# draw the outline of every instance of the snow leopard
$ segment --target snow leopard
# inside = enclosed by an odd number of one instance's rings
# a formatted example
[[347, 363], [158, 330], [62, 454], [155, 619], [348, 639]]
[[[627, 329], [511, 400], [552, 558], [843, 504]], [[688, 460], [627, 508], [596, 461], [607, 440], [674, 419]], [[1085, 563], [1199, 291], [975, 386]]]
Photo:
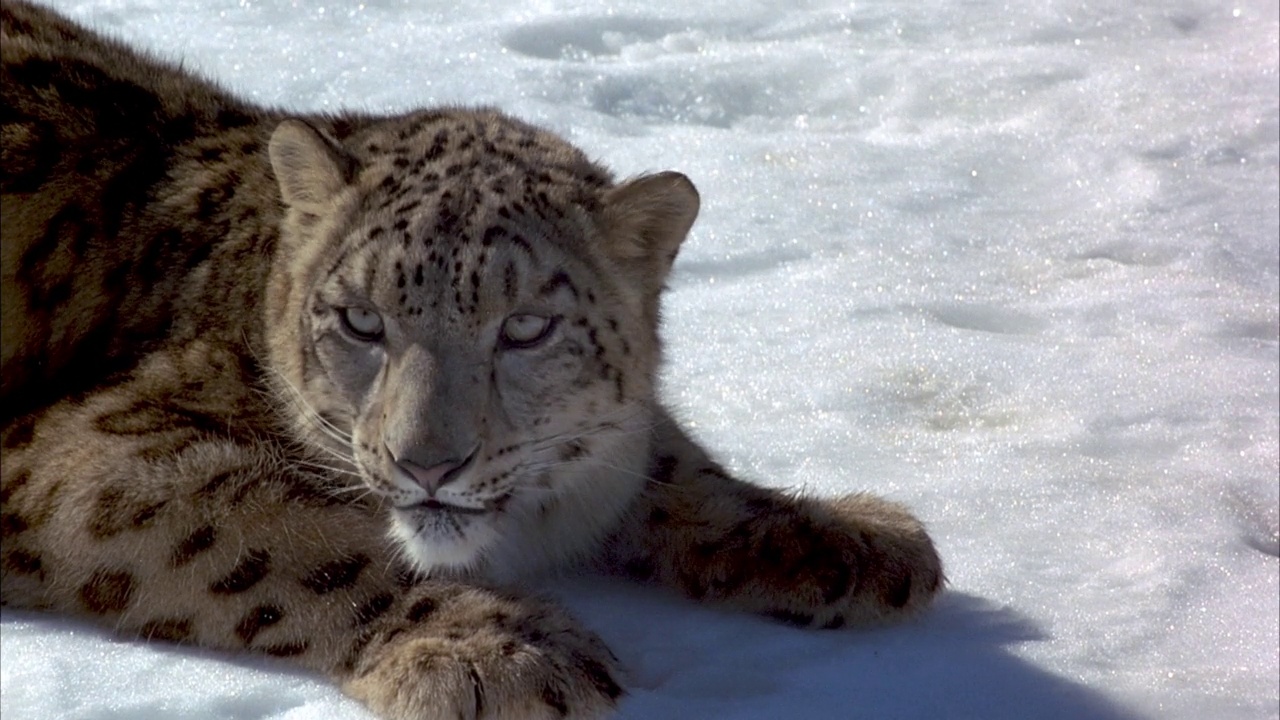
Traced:
[[381, 717], [402, 720], [608, 717], [626, 695], [622, 670], [608, 646], [557, 604], [525, 589], [529, 579], [570, 570], [624, 576], [702, 601], [817, 629], [864, 625], [910, 616], [929, 604], [945, 583], [939, 554], [922, 524], [905, 507], [867, 494], [815, 499], [734, 478], [688, 435], [658, 398], [660, 305], [667, 277], [699, 211], [699, 194], [685, 174], [664, 171], [621, 180], [561, 137], [492, 109], [444, 107], [397, 113], [300, 114], [246, 103], [207, 80], [25, 1], [3, 0], [3, 61], [2, 256], [0, 602], [88, 619], [130, 637], [280, 658], [325, 676]]

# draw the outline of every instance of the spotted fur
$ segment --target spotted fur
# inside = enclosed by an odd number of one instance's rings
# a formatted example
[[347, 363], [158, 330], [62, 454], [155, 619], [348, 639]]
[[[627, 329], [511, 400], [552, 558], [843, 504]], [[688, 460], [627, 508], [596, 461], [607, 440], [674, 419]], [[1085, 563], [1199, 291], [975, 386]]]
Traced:
[[625, 575], [794, 624], [830, 628], [903, 616], [925, 606], [943, 583], [940, 562], [920, 523], [901, 507], [866, 495], [819, 501], [752, 486], [728, 475], [679, 429], [655, 398], [659, 293], [698, 208], [698, 195], [684, 175], [665, 173], [620, 182], [561, 138], [491, 110], [435, 109], [384, 117], [355, 114], [294, 116], [245, 104], [197, 77], [90, 32], [36, 5], [3, 1], [2, 301], [0, 591], [4, 604], [90, 617], [139, 638], [269, 654], [326, 674], [386, 718], [590, 718], [606, 716], [623, 695], [616, 660], [601, 641], [554, 605], [507, 590], [532, 573], [573, 564]]

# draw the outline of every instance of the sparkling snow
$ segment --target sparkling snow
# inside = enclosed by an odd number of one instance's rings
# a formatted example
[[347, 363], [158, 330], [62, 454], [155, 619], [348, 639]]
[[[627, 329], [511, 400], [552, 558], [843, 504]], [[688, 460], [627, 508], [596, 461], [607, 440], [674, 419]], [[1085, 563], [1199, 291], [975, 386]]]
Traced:
[[[259, 102], [296, 108], [391, 110], [426, 104], [492, 104], [558, 130], [624, 175], [672, 168], [688, 173], [703, 193], [704, 211], [677, 263], [666, 305], [666, 396], [700, 438], [746, 478], [823, 495], [868, 489], [908, 503], [930, 526], [948, 565], [951, 589], [931, 613], [904, 625], [871, 631], [807, 632], [707, 608], [658, 591], [586, 578], [548, 586], [609, 642], [628, 668], [631, 693], [620, 716], [631, 720], [697, 718], [1255, 719], [1280, 717], [1280, 26], [1276, 0], [1044, 0], [1024, 3], [791, 0], [561, 0], [290, 2], [283, 0], [68, 0], [55, 3], [76, 17], [198, 69]], [[323, 681], [275, 663], [124, 641], [79, 622], [4, 611], [1, 713], [6, 719], [321, 718], [368, 716]]]

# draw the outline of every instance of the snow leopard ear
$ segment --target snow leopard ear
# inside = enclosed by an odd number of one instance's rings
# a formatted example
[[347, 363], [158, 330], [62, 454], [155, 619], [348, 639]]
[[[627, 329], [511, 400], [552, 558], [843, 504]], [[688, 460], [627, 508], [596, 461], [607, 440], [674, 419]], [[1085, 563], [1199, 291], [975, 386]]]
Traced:
[[318, 213], [324, 210], [332, 198], [353, 180], [357, 169], [357, 162], [333, 140], [311, 125], [299, 119], [286, 119], [277, 126], [270, 139], [268, 149], [270, 160], [286, 206], [307, 212]]
[[680, 246], [695, 221], [700, 205], [699, 194], [690, 180], [679, 172], [665, 172], [638, 177], [611, 189], [604, 196], [602, 213], [606, 252], [623, 267], [637, 271], [646, 282], [655, 283], [647, 288], [652, 292], [659, 291], [674, 261]]

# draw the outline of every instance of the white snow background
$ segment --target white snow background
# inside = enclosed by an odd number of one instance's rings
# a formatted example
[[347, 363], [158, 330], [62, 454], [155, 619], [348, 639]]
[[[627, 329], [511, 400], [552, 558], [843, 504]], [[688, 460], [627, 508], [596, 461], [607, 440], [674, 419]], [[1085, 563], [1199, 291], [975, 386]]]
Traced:
[[[1278, 467], [1280, 292], [1280, 23], [1276, 0], [904, 1], [766, 0], [524, 0], [313, 2], [261, 0], [98, 0], [55, 3], [76, 18], [194, 68], [261, 102], [303, 109], [395, 110], [439, 103], [492, 104], [559, 131], [623, 175], [678, 168], [701, 188], [705, 208], [677, 263], [666, 302], [666, 396], [701, 439], [742, 476], [823, 496], [865, 489], [908, 503], [928, 524], [946, 560], [951, 588], [930, 613], [903, 625], [869, 631], [804, 631], [697, 605], [661, 591], [588, 578], [548, 584], [626, 663], [631, 693], [620, 714], [628, 720], [785, 718], [1218, 719], [1280, 718], [1280, 559]], [[324, 681], [266, 661], [126, 641], [76, 621], [4, 611], [1, 710], [4, 720], [316, 719], [368, 717]]]

